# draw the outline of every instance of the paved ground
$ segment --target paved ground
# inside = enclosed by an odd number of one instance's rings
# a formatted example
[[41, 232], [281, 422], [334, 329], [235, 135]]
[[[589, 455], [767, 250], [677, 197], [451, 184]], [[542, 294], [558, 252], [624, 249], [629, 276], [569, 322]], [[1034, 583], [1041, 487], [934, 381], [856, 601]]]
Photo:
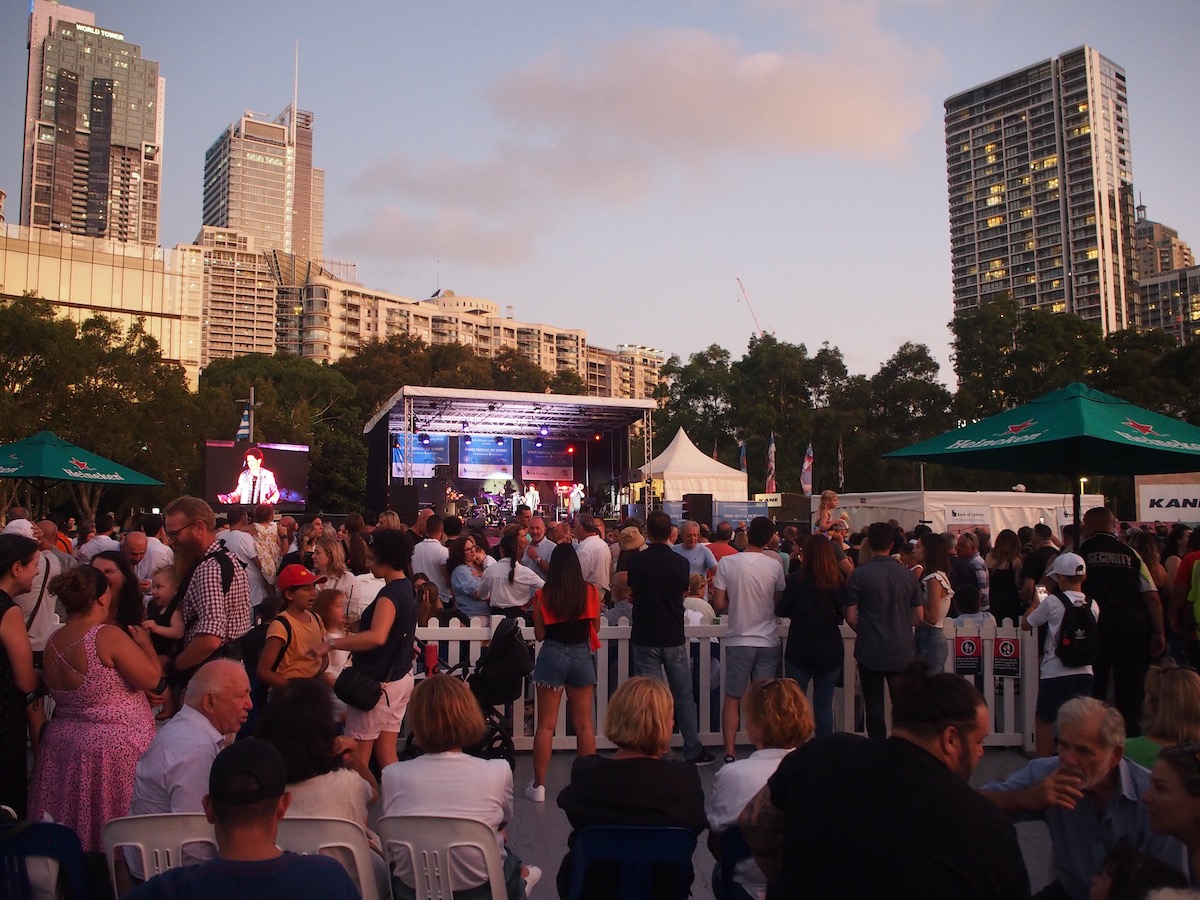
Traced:
[[[533, 899], [555, 897], [553, 877], [566, 850], [566, 839], [570, 829], [565, 815], [554, 802], [558, 792], [568, 783], [573, 754], [558, 752], [553, 757], [547, 779], [547, 802], [543, 804], [532, 803], [523, 796], [523, 789], [532, 775], [532, 759], [529, 753], [519, 753], [514, 777], [516, 792], [514, 821], [508, 828], [509, 843], [525, 863], [540, 866], [545, 872], [542, 883], [533, 893]], [[1050, 859], [1046, 828], [1038, 822], [1018, 825], [1018, 832], [1033, 890], [1037, 890], [1048, 882]], [[1027, 758], [1013, 751], [1002, 749], [988, 749], [971, 782], [977, 786], [995, 778], [1002, 777], [1026, 764]], [[694, 857], [696, 876], [692, 897], [701, 900], [712, 896], [711, 878], [714, 861], [706, 846], [702, 834]], [[700, 770], [702, 782], [706, 791], [711, 787], [713, 776], [722, 764], [718, 763]], [[747, 755], [750, 748], [745, 748], [739, 755]]]

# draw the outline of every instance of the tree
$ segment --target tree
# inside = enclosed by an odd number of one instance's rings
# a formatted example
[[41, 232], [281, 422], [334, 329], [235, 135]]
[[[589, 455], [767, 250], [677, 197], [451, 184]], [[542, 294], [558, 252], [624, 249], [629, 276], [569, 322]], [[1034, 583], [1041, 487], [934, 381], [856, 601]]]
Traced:
[[504, 348], [491, 361], [492, 370], [491, 389], [503, 391], [539, 393], [546, 393], [550, 378], [543, 369], [512, 348]]
[[730, 445], [736, 427], [730, 417], [730, 403], [728, 394], [731, 384], [730, 353], [714, 343], [704, 350], [691, 355], [685, 365], [678, 356], [671, 356], [661, 369], [660, 383], [655, 394], [659, 409], [654, 418], [654, 438], [656, 446], [666, 446], [682, 426], [699, 446], [708, 446], [724, 438], [726, 446]]
[[557, 372], [550, 380], [548, 387], [550, 393], [562, 395], [587, 395], [587, 386], [583, 379], [575, 370], [564, 369]]

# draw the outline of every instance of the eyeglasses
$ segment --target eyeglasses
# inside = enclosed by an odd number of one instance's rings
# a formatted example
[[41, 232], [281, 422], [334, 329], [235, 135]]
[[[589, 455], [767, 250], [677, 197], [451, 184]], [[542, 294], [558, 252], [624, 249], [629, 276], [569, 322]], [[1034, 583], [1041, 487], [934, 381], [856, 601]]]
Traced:
[[165, 530], [165, 533], [168, 539], [175, 540], [179, 534], [195, 524], [199, 520], [192, 520], [175, 530]]

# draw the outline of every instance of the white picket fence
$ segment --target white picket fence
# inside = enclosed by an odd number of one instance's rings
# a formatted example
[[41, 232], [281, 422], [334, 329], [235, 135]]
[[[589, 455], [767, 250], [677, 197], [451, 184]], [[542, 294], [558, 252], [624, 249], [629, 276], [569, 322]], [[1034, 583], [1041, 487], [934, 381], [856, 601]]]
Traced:
[[[951, 647], [945, 668], [953, 672], [955, 637], [974, 637], [982, 644], [982, 672], [979, 682], [991, 712], [992, 730], [985, 744], [1034, 750], [1034, 714], [1038, 677], [1036, 636], [1011, 626], [964, 627], [958, 630], [947, 620], [944, 631]], [[609, 696], [631, 671], [630, 625], [623, 619], [619, 625], [601, 627], [595, 698], [597, 744], [602, 750], [614, 746], [601, 734]], [[442, 658], [452, 666], [467, 658], [472, 663], [478, 658], [482, 643], [488, 640], [500, 618], [474, 619], [469, 627], [454, 621], [444, 628], [435, 624], [416, 630], [418, 640], [439, 642]], [[843, 685], [836, 688], [834, 704], [836, 730], [863, 733], [862, 703], [854, 657], [855, 633], [843, 624], [842, 631], [845, 654]], [[687, 638], [699, 640], [701, 650], [717, 646], [715, 659], [711, 651], [698, 653], [699, 684], [713, 686], [713, 667], [723, 659], [726, 623], [685, 626]], [[720, 747], [723, 743], [719, 725], [721, 692], [699, 691], [698, 717], [700, 738], [706, 746]], [[532, 750], [536, 700], [531, 686], [527, 683], [524, 701], [513, 705], [512, 724], [517, 750]], [[1016, 641], [1020, 653], [1019, 677], [995, 677], [993, 648], [996, 640]], [[566, 704], [561, 702], [553, 746], [557, 749], [574, 749], [574, 737], [567, 733]], [[781, 641], [787, 636], [788, 622], [782, 619], [778, 631]], [[738, 735], [738, 744], [750, 743], [744, 731]], [[524, 628], [525, 639], [533, 641], [532, 628]], [[676, 733], [672, 744], [681, 746], [681, 737]], [[419, 658], [415, 663], [419, 671], [423, 663]], [[610, 667], [610, 656], [616, 660]]]

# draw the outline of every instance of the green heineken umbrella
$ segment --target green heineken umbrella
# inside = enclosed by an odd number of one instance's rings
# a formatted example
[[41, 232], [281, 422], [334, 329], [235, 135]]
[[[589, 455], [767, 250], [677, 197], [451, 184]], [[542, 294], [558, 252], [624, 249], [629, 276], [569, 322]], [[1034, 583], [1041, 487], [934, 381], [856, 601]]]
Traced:
[[950, 432], [889, 453], [884, 457], [938, 463], [976, 469], [1060, 474], [1071, 478], [1076, 522], [1080, 518], [1080, 476], [1095, 474], [1124, 475], [1174, 473], [1200, 470], [1200, 428], [1139, 407], [1077, 382], [1023, 405]]
[[78, 483], [105, 483], [117, 485], [161, 485], [161, 482], [63, 440], [50, 431], [43, 431], [30, 437], [0, 447], [0, 478], [27, 479], [44, 482], [53, 481], [66, 481]]

